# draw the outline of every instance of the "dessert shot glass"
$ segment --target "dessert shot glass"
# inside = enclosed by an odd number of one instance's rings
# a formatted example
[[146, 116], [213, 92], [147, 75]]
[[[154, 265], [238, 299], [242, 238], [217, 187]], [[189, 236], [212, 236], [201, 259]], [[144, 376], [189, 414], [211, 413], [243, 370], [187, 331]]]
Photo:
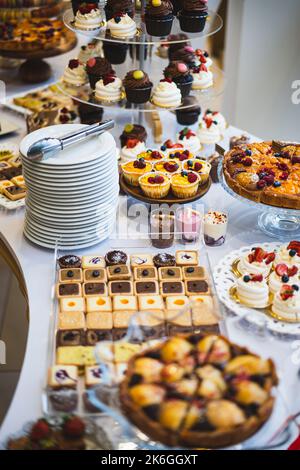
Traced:
[[206, 245], [211, 246], [218, 246], [222, 245], [225, 241], [226, 237], [228, 222], [228, 214], [225, 212], [209, 210], [204, 216], [203, 222], [204, 240]]
[[193, 243], [197, 242], [199, 240], [200, 236], [203, 215], [198, 211], [188, 207], [181, 207], [177, 209], [175, 216], [176, 224], [176, 231], [179, 240], [182, 244]]
[[168, 248], [172, 246], [174, 241], [174, 237], [175, 217], [174, 212], [167, 209], [156, 209], [150, 212], [149, 227], [149, 237], [153, 246], [160, 249]]

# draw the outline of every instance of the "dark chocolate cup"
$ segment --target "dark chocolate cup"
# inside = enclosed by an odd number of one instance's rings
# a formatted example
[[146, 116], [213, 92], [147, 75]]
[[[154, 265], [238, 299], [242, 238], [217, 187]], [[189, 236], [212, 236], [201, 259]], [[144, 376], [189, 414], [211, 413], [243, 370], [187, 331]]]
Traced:
[[188, 12], [184, 10], [180, 10], [178, 13], [178, 17], [182, 31], [194, 33], [192, 32], [202, 32], [204, 29], [206, 22], [207, 17], [207, 13], [204, 13], [197, 15], [193, 12]]
[[145, 21], [147, 33], [152, 36], [164, 37], [169, 35], [171, 31], [174, 17], [173, 15], [168, 15], [167, 17], [158, 19], [157, 17], [152, 17], [146, 14], [145, 15]]
[[152, 84], [144, 88], [136, 89], [138, 88], [131, 89], [125, 88], [126, 97], [128, 102], [136, 104], [142, 104], [147, 102], [150, 100], [152, 88]]
[[183, 82], [178, 81], [174, 80], [174, 81], [181, 92], [182, 98], [184, 98], [188, 96], [190, 92], [192, 87], [192, 83], [193, 81], [192, 76], [191, 79], [189, 81]]
[[176, 118], [178, 123], [182, 125], [191, 125], [195, 124], [198, 120], [200, 113], [199, 111], [191, 110], [190, 111], [186, 109], [180, 110], [176, 110]]
[[103, 49], [105, 58], [112, 64], [116, 65], [124, 63], [126, 59], [127, 50], [128, 48], [127, 44], [120, 44], [111, 42], [103, 41]]

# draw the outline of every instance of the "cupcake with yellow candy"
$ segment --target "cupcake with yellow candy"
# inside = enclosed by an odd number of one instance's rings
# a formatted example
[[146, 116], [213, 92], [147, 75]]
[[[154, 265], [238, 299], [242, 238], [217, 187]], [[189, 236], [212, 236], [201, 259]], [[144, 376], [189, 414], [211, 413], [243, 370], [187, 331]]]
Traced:
[[201, 180], [199, 184], [204, 185], [208, 180], [211, 169], [211, 164], [204, 160], [203, 160], [196, 158], [194, 159], [190, 159], [183, 162], [183, 169], [189, 171], [193, 171], [199, 174]]
[[180, 172], [182, 170], [182, 166], [181, 162], [173, 161], [167, 159], [156, 162], [154, 165], [154, 169], [157, 171], [170, 175]]
[[139, 178], [139, 184], [141, 188], [145, 195], [149, 197], [149, 198], [158, 199], [166, 197], [170, 189], [171, 180], [169, 176], [161, 172], [151, 172], [145, 174]]
[[139, 186], [139, 177], [146, 173], [151, 172], [152, 168], [152, 164], [142, 159], [138, 159], [140, 160], [130, 161], [121, 165], [122, 172], [124, 176], [124, 178], [130, 185], [135, 186]]
[[138, 154], [137, 158], [139, 159], [141, 158], [145, 160], [146, 161], [152, 162], [156, 162], [165, 158], [163, 153], [159, 151], [155, 150], [148, 149], [148, 150], [139, 154]]
[[146, 103], [150, 99], [152, 87], [153, 85], [148, 76], [144, 71], [140, 70], [135, 70], [127, 73], [124, 79], [123, 78], [123, 83], [125, 90], [126, 95], [128, 102], [133, 103], [139, 104]]
[[192, 197], [196, 195], [197, 193], [200, 181], [200, 177], [199, 174], [193, 171], [188, 171], [184, 170], [180, 173], [176, 174], [171, 177], [171, 188], [174, 195], [178, 198], [182, 199]]

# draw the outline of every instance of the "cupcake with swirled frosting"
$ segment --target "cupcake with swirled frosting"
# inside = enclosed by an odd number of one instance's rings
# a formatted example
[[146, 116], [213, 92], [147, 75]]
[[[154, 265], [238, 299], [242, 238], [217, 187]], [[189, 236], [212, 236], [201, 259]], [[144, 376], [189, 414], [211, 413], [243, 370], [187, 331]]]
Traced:
[[214, 85], [213, 84], [213, 73], [203, 64], [199, 65], [201, 66], [195, 66], [191, 69], [191, 73], [193, 78], [192, 89], [197, 90], [201, 90], [209, 88]]
[[145, 13], [145, 19], [146, 29], [148, 34], [154, 36], [167, 36], [170, 32], [172, 27], [173, 21], [173, 7], [172, 3], [168, 0], [149, 0], [146, 6]]
[[206, 118], [204, 116], [204, 118], [200, 120], [198, 132], [198, 136], [202, 144], [215, 144], [221, 140], [221, 134], [218, 126], [216, 122], [215, 123], [212, 119]]
[[288, 284], [282, 286], [280, 291], [275, 295], [273, 303], [271, 308], [273, 313], [288, 321], [300, 321], [300, 293], [298, 285], [292, 285]]
[[193, 78], [190, 72], [188, 67], [185, 63], [178, 61], [172, 61], [164, 70], [164, 76], [173, 80], [181, 91], [182, 98], [188, 96], [191, 90], [192, 86]]
[[109, 103], [113, 103], [121, 101], [124, 96], [122, 89], [122, 81], [117, 77], [112, 74], [105, 76], [96, 83], [95, 92], [95, 97], [97, 101]]
[[237, 280], [236, 289], [237, 295], [241, 303], [254, 308], [264, 308], [268, 306], [269, 302], [269, 289], [267, 283], [262, 274], [245, 274]]
[[86, 72], [83, 64], [80, 63], [78, 59], [73, 59], [71, 60], [70, 60], [68, 65], [66, 68], [62, 77], [62, 81], [67, 84], [69, 85], [76, 86], [80, 86], [84, 85], [87, 81], [88, 80]]
[[127, 99], [129, 102], [134, 103], [140, 104], [145, 103], [150, 99], [152, 88], [153, 85], [148, 76], [144, 71], [140, 70], [135, 70], [127, 73], [123, 81], [124, 86]]
[[124, 13], [116, 13], [107, 23], [107, 27], [110, 31], [111, 36], [115, 38], [130, 38], [134, 37], [137, 31], [136, 23], [128, 14]]
[[120, 156], [122, 161], [126, 162], [134, 160], [140, 154], [146, 151], [146, 147], [144, 142], [140, 141], [137, 139], [128, 139], [125, 145], [122, 147]]
[[183, 31], [190, 32], [202, 32], [205, 26], [207, 17], [208, 15], [207, 0], [183, 0], [183, 8], [179, 11], [178, 15], [180, 26]]
[[170, 79], [162, 79], [155, 88], [153, 92], [152, 98], [151, 100], [154, 105], [164, 108], [176, 108], [180, 106], [182, 100], [181, 93], [179, 89], [175, 83]]
[[84, 3], [80, 5], [75, 17], [74, 25], [78, 29], [86, 31], [92, 31], [94, 32], [99, 29], [106, 24], [99, 8], [94, 4]]

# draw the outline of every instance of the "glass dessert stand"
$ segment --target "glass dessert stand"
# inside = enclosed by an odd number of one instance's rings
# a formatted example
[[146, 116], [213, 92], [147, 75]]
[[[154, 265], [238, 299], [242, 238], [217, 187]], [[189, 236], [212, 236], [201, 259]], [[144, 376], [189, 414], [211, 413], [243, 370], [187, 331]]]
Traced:
[[260, 213], [258, 217], [258, 227], [269, 236], [282, 241], [286, 241], [300, 238], [300, 211], [286, 208], [282, 208], [254, 202], [239, 195], [232, 190], [227, 184], [223, 172], [222, 161], [221, 161], [218, 168], [219, 181], [225, 191], [237, 200], [245, 204], [258, 210]]

